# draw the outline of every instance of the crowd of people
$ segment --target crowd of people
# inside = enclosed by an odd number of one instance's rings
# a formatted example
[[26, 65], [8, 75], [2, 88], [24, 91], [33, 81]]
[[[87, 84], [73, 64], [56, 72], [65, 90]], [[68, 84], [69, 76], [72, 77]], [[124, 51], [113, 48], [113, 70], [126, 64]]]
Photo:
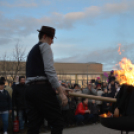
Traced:
[[[56, 89], [55, 92], [62, 110], [62, 114], [64, 121], [64, 127], [70, 127], [82, 125], [90, 123], [92, 123], [96, 124], [99, 120], [99, 115], [106, 112], [110, 111], [111, 106], [111, 102], [105, 102], [93, 100], [85, 98], [77, 97], [70, 96], [66, 90], [79, 94], [95, 95], [96, 96], [110, 97], [114, 98], [116, 96], [120, 89], [120, 87], [119, 83], [115, 81], [114, 71], [111, 71], [110, 76], [109, 74], [108, 82], [101, 82], [101, 78], [97, 78], [96, 80], [92, 80], [88, 83], [87, 88], [81, 88], [80, 84], [75, 83], [71, 83], [63, 81], [60, 83], [65, 90], [64, 94], [68, 97], [68, 101], [67, 105], [63, 106], [61, 103], [58, 92]], [[19, 82], [12, 85], [12, 87], [6, 86], [5, 83], [6, 81], [4, 77], [0, 77], [0, 121], [2, 121], [3, 125], [0, 129], [2, 129], [4, 133], [5, 134], [7, 134], [8, 126], [10, 120], [12, 120], [12, 122], [17, 119], [19, 120], [19, 130], [22, 134], [24, 130], [24, 126], [28, 121], [26, 113], [27, 113], [27, 105], [25, 101], [25, 92], [26, 88], [25, 79], [24, 75], [19, 77]], [[17, 113], [16, 115], [13, 113]]]
[[[67, 93], [68, 100], [68, 104], [66, 106], [62, 107], [61, 107], [64, 119], [64, 126], [67, 127], [77, 125], [81, 125], [89, 123], [94, 123], [95, 125], [98, 121], [99, 123], [99, 115], [103, 113], [107, 113], [107, 112], [112, 110], [112, 103], [108, 102], [104, 102], [97, 100], [93, 100], [85, 98], [69, 96]], [[120, 86], [118, 82], [117, 82], [113, 72], [112, 70], [109, 76], [108, 81], [109, 82], [101, 82], [100, 78], [96, 78], [96, 80], [90, 80], [92, 81], [88, 83], [87, 88], [80, 88], [82, 87], [78, 84], [72, 84], [63, 82], [60, 84], [66, 88], [70, 88], [70, 92], [74, 92], [78, 94], [83, 94], [99, 96], [106, 97], [112, 97], [112, 98], [116, 97], [116, 96], [120, 89]], [[57, 95], [58, 97], [58, 92]]]

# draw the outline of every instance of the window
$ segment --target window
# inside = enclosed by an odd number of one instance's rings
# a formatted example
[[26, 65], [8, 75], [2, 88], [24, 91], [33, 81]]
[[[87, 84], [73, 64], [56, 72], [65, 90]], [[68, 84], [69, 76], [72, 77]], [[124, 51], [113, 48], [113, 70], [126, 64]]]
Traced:
[[85, 80], [87, 80], [87, 75], [82, 75], [82, 79]]
[[82, 78], [82, 75], [77, 75], [77, 79], [80, 80], [82, 80], [83, 76]]
[[71, 75], [71, 80], [75, 80], [75, 75]]
[[78, 83], [81, 87], [82, 89], [82, 81], [80, 80], [78, 80]]

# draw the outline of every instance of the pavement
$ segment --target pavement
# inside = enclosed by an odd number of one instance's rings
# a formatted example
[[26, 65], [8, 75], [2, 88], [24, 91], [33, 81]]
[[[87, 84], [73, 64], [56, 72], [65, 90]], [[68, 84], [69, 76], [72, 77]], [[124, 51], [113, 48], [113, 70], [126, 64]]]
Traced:
[[[63, 130], [63, 134], [121, 134], [121, 131], [117, 131], [112, 129], [107, 128], [103, 126], [99, 123], [97, 124], [93, 124], [77, 127], [71, 128], [67, 128]], [[50, 134], [50, 132], [46, 132], [48, 133], [39, 133], [42, 134]], [[129, 132], [129, 134], [134, 134], [134, 132]], [[126, 134], [126, 132], [125, 132], [122, 134]]]
[[[99, 123], [97, 124], [92, 124], [76, 127], [70, 128], [66, 128], [63, 130], [63, 134], [121, 134], [121, 131], [119, 131], [107, 128], [103, 126]], [[40, 134], [51, 134], [50, 129], [49, 131], [45, 131], [45, 129], [43, 128], [40, 129]], [[12, 134], [14, 133], [11, 131], [8, 131], [8, 134]], [[134, 132], [129, 132], [129, 134], [134, 134]], [[24, 133], [23, 131], [23, 134], [26, 134], [26, 128]], [[4, 134], [1, 132], [0, 130], [0, 134]], [[126, 134], [126, 132], [123, 132], [123, 134]], [[13, 134], [21, 134], [19, 133], [15, 133]]]

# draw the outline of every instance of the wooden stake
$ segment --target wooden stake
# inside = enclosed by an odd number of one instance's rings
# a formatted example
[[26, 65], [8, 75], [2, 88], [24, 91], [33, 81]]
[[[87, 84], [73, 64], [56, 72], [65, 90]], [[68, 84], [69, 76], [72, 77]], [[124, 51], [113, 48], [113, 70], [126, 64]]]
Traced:
[[116, 102], [117, 101], [116, 98], [104, 97], [91, 95], [82, 94], [78, 94], [73, 92], [69, 92], [69, 95], [72, 96], [85, 98], [97, 100], [111, 102]]

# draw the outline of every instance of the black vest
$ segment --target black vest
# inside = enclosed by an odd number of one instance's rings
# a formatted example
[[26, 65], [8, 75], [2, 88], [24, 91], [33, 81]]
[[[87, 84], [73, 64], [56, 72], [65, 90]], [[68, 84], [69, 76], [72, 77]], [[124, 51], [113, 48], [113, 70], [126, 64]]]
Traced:
[[44, 71], [44, 65], [42, 56], [40, 50], [39, 45], [43, 44], [40, 42], [34, 46], [31, 50], [27, 58], [26, 67], [26, 77], [33, 77], [42, 76], [46, 76], [45, 72]]

